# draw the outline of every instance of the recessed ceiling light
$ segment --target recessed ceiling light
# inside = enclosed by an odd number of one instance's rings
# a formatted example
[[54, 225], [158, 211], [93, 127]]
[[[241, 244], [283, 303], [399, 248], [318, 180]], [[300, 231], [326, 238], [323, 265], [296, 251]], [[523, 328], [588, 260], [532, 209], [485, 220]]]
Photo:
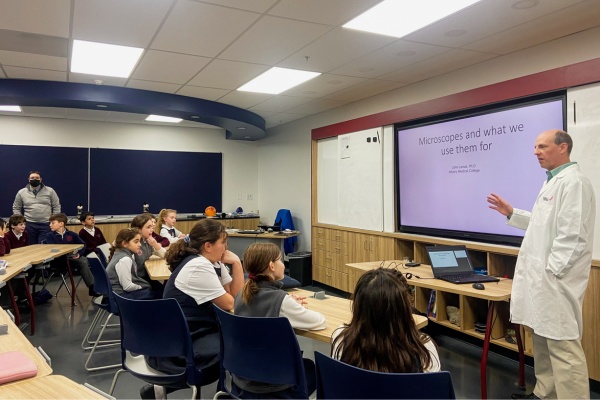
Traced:
[[459, 37], [464, 35], [468, 32], [466, 30], [460, 29], [455, 29], [457, 30], [452, 30], [445, 33], [444, 35], [447, 37]]
[[535, 6], [539, 4], [539, 0], [523, 0], [515, 2], [511, 6], [511, 8], [519, 10], [527, 9]]
[[146, 119], [146, 121], [157, 122], [178, 123], [182, 121], [182, 119], [181, 118], [177, 118], [165, 116], [155, 115], [149, 115]]
[[143, 52], [143, 48], [138, 48], [77, 40], [73, 40], [73, 46], [71, 66], [70, 70], [75, 73], [79, 73], [126, 78], [130, 75]]
[[245, 136], [242, 138], [247, 139], [251, 139], [251, 136]]
[[201, 117], [197, 115], [193, 115], [191, 116], [190, 117], [190, 118], [194, 119], [198, 119]]
[[237, 89], [239, 91], [244, 91], [273, 94], [278, 94], [318, 76], [322, 73], [274, 67], [250, 81]]
[[459, 11], [481, 0], [423, 0], [411, 1], [385, 0], [365, 12], [347, 23], [342, 27], [401, 38], [409, 34]]
[[237, 127], [238, 130], [244, 130], [247, 128], [243, 127]]
[[106, 108], [109, 106], [102, 104], [97, 104], [96, 106], [99, 108]]
[[0, 105], [0, 111], [11, 112], [22, 112], [22, 110], [20, 106], [16, 105]]

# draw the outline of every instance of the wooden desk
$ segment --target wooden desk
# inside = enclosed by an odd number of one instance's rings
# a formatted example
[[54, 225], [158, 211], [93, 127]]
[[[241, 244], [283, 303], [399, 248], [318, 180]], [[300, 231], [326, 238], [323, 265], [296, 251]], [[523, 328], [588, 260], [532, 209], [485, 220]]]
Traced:
[[11, 383], [0, 386], [0, 398], [4, 400], [13, 399], [54, 399], [58, 400], [67, 399], [107, 399], [103, 396], [82, 385], [75, 382], [66, 377], [59, 375], [50, 375], [43, 377], [38, 377]]
[[301, 232], [285, 233], [280, 233], [276, 232], [272, 233], [250, 234], [243, 234], [231, 231], [228, 231], [228, 249], [243, 259], [243, 254], [247, 247], [248, 247], [253, 243], [259, 243], [267, 242], [276, 244], [281, 249], [282, 259], [284, 255], [283, 241], [288, 238], [299, 236]]
[[[12, 321], [4, 310], [0, 307], [0, 324], [8, 324], [8, 334], [0, 335], [0, 353], [11, 351], [20, 351], [29, 357], [36, 365], [38, 369], [37, 377], [47, 376], [51, 374], [52, 370], [43, 357]], [[6, 399], [2, 391], [0, 388], [0, 399]], [[36, 378], [31, 378], [27, 380], [31, 380]], [[5, 386], [0, 386], [1, 389]]]
[[[0, 276], [0, 282], [6, 282], [35, 265], [48, 263], [55, 258], [68, 254], [83, 247], [82, 244], [67, 245], [61, 244], [36, 244], [10, 250], [10, 254], [1, 257], [8, 262], [6, 274]], [[35, 311], [34, 304], [27, 280], [24, 276], [23, 278], [30, 307], [30, 326], [32, 336], [35, 332]], [[71, 281], [72, 305], [74, 305], [75, 285], [70, 273]], [[18, 308], [14, 307], [17, 319], [20, 324], [20, 316], [18, 313]], [[12, 289], [9, 285], [11, 292], [12, 297]]]
[[153, 256], [145, 262], [146, 269], [150, 278], [153, 280], [161, 281], [165, 281], [169, 279], [171, 273], [165, 259]]
[[[322, 330], [316, 330], [312, 331], [308, 330], [295, 329], [296, 334], [302, 336], [321, 341], [331, 343], [332, 334], [341, 325], [350, 321], [352, 316], [350, 300], [332, 296], [328, 296], [324, 299], [315, 299], [313, 296], [314, 292], [298, 289], [292, 289], [288, 291], [291, 294], [295, 294], [306, 297], [307, 305], [308, 309], [319, 312], [325, 316], [327, 323], [327, 327]], [[425, 327], [428, 322], [427, 318], [419, 315], [413, 315], [418, 329]]]
[[[431, 290], [437, 290], [436, 300], [438, 313], [436, 318], [432, 318], [435, 322], [448, 327], [476, 337], [484, 339], [480, 370], [481, 392], [482, 399], [487, 399], [487, 383], [486, 376], [489, 347], [490, 342], [506, 347], [510, 346], [503, 340], [506, 327], [499, 325], [494, 327], [494, 315], [499, 312], [498, 308], [500, 303], [507, 303], [511, 298], [512, 279], [503, 279], [498, 282], [485, 283], [485, 290], [474, 289], [471, 284], [455, 284], [433, 278], [431, 266], [424, 265], [404, 269], [402, 261], [384, 261], [384, 267], [396, 267], [402, 272], [412, 274], [412, 278], [408, 280], [408, 284], [415, 287], [415, 308], [422, 310], [427, 304]], [[515, 326], [520, 369], [519, 374], [519, 385], [524, 388], [524, 355], [519, 326]], [[360, 276], [367, 271], [381, 267], [382, 261], [375, 262], [353, 263], [346, 265]], [[446, 314], [446, 305], [454, 305], [459, 307], [461, 315], [461, 327], [450, 323]], [[486, 331], [484, 335], [476, 332], [474, 328], [475, 315], [480, 313], [486, 316]], [[502, 340], [491, 340], [492, 330], [494, 330], [496, 336], [501, 336]]]

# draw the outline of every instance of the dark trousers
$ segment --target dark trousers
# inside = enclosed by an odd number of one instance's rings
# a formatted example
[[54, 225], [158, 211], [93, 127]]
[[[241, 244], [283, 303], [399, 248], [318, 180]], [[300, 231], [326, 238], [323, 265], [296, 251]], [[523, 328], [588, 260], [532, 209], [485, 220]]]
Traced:
[[32, 222], [26, 221], [26, 229], [28, 236], [29, 244], [39, 244], [44, 239], [47, 234], [51, 232], [49, 225], [49, 222]]

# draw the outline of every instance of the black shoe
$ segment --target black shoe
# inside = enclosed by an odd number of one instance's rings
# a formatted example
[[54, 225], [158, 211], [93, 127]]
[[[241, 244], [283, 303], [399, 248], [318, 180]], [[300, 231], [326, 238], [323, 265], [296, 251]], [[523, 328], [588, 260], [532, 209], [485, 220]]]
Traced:
[[512, 399], [539, 399], [539, 397], [537, 397], [533, 392], [529, 394], [523, 393], [513, 393], [511, 396]]
[[147, 384], [140, 389], [140, 395], [141, 399], [156, 399], [155, 394], [154, 387], [155, 386], [151, 384]]
[[99, 297], [104, 296], [100, 293], [96, 292], [93, 288], [89, 288], [89, 296], [94, 297]]

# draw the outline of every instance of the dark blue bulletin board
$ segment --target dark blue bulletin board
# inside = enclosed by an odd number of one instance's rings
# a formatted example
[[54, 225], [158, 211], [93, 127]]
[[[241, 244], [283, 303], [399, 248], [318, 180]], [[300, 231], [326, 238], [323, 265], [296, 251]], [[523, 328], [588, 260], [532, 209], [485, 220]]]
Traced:
[[76, 215], [78, 203], [87, 206], [88, 162], [88, 148], [78, 148], [38, 146], [4, 145], [0, 146], [0, 160], [2, 160], [2, 172], [0, 180], [0, 215], [7, 217], [12, 215], [12, 206], [17, 192], [28, 184], [29, 171], [40, 171], [43, 183], [53, 188], [58, 194], [63, 212], [69, 215]]
[[157, 214], [163, 208], [170, 208], [182, 213], [203, 212], [206, 207], [212, 205], [218, 210], [222, 210], [222, 153], [179, 152], [103, 149], [92, 148], [90, 152], [90, 209], [99, 215], [137, 214], [142, 212], [144, 203], [149, 203], [151, 213]]

